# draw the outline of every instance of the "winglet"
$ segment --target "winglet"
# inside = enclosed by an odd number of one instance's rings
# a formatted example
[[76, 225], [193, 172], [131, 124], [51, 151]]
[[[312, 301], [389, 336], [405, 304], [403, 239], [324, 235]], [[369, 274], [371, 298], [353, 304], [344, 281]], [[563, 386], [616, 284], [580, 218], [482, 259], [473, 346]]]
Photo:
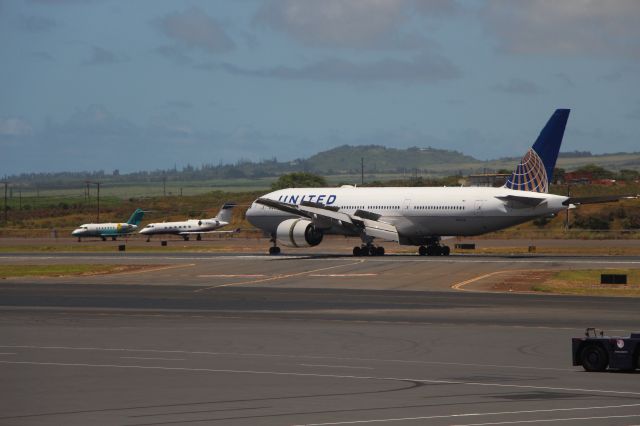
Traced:
[[557, 159], [570, 111], [569, 109], [557, 109], [548, 121], [530, 150], [524, 156], [504, 186], [510, 189], [547, 193], [553, 177], [553, 172]]

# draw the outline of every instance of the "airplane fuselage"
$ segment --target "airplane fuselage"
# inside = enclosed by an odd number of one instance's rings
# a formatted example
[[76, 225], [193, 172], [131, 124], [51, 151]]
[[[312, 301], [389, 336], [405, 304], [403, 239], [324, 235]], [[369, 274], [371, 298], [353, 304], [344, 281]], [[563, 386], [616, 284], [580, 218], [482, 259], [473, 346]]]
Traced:
[[137, 225], [126, 223], [90, 223], [88, 224], [82, 224], [72, 232], [72, 236], [80, 238], [83, 237], [115, 237], [132, 233], [138, 229]]
[[152, 223], [145, 226], [140, 232], [140, 234], [148, 235], [163, 234], [174, 234], [178, 235], [191, 233], [193, 234], [209, 232], [228, 224], [229, 223], [213, 219], [190, 219], [185, 221], [167, 222]]
[[[379, 221], [390, 223], [397, 228], [401, 244], [420, 245], [427, 238], [435, 236], [473, 236], [502, 229], [528, 221], [537, 217], [550, 215], [568, 208], [563, 204], [567, 197], [557, 195], [500, 188], [472, 187], [397, 187], [369, 188], [342, 187], [338, 188], [292, 188], [272, 192], [262, 197], [298, 206], [303, 201], [320, 203], [330, 207], [336, 207], [342, 212], [352, 214], [360, 210], [380, 215]], [[281, 222], [298, 216], [254, 202], [247, 212], [248, 221], [268, 234], [273, 234]], [[334, 226], [323, 231], [329, 233], [348, 234], [343, 227]], [[535, 205], [527, 204], [520, 201], [524, 196], [541, 200]]]

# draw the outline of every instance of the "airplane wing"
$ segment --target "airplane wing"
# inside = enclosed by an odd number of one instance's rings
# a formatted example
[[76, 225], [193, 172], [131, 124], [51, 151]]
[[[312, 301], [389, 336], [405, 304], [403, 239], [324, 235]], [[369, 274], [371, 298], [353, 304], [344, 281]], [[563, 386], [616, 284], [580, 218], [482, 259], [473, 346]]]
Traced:
[[377, 214], [362, 210], [357, 210], [352, 214], [339, 211], [338, 207], [324, 205], [324, 204], [305, 201], [299, 205], [295, 205], [264, 198], [259, 198], [255, 202], [284, 212], [307, 218], [316, 226], [321, 229], [327, 229], [333, 227], [341, 227], [352, 233], [359, 233], [363, 232], [367, 235], [373, 237], [398, 242], [399, 238], [396, 227], [392, 224], [385, 222], [379, 220], [381, 216]]
[[213, 233], [224, 234], [238, 233], [242, 229], [238, 228], [237, 229], [231, 230], [217, 231], [219, 230], [205, 231], [183, 231], [178, 233], [178, 235], [184, 235], [205, 234], [209, 234]]

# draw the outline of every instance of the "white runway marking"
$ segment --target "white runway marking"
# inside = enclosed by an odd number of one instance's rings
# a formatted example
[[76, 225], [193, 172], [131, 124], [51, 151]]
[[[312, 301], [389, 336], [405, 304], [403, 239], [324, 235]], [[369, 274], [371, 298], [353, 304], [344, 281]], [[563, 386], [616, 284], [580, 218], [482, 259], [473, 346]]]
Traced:
[[297, 365], [308, 367], [317, 367], [334, 368], [355, 369], [363, 369], [372, 370], [375, 369], [371, 367], [359, 366], [355, 366], [335, 365], [313, 364], [299, 364]]
[[[522, 411], [491, 412], [483, 413], [468, 413], [444, 415], [440, 415], [400, 418], [380, 419], [319, 423], [300, 424], [294, 426], [319, 426], [342, 425], [354, 424], [377, 423], [439, 419], [469, 417], [492, 416], [504, 415], [527, 414], [558, 412], [564, 412], [592, 410], [615, 409], [635, 407], [640, 406], [640, 404], [628, 404], [624, 405], [591, 407], [560, 408], [554, 409], [526, 410]], [[633, 415], [619, 416], [595, 417], [576, 419], [577, 420], [613, 418], [620, 417], [624, 418], [629, 417], [640, 417], [640, 414], [631, 414]], [[512, 422], [488, 423], [482, 423], [482, 425], [490, 425], [520, 423], [517, 421]], [[528, 420], [523, 422], [539, 422], [543, 420]], [[466, 426], [480, 426], [479, 423], [474, 425], [463, 425]]]
[[204, 275], [199, 275], [196, 277], [201, 278], [255, 278], [264, 277], [267, 275], [261, 274], [202, 274]]
[[0, 355], [16, 355], [16, 353], [0, 353]]
[[185, 359], [168, 358], [148, 357], [134, 357], [130, 356], [128, 357], [122, 356], [121, 359], [129, 359], [148, 360], [155, 360], [174, 361], [184, 361]]
[[453, 425], [456, 426], [478, 426], [501, 425], [513, 424], [536, 423], [547, 423], [551, 422], [574, 421], [578, 421], [601, 420], [608, 419], [627, 418], [640, 417], [640, 414], [632, 414], [628, 415], [615, 415], [609, 416], [591, 417], [569, 418], [544, 419], [538, 420], [505, 421], [501, 422], [480, 423], [460, 425]]
[[363, 277], [376, 276], [379, 274], [375, 273], [347, 273], [343, 274], [311, 274], [308, 276], [313, 277]]
[[373, 362], [426, 365], [444, 365], [488, 368], [511, 369], [540, 370], [569, 372], [576, 370], [567, 368], [539, 367], [496, 364], [464, 363], [454, 362], [410, 360], [367, 358], [358, 358], [312, 355], [273, 354], [257, 353], [221, 352], [203, 351], [166, 350], [152, 349], [116, 348], [82, 347], [42, 346], [32, 346], [0, 345], [1, 348], [39, 349], [48, 350], [65, 350], [123, 352], [153, 353], [162, 354], [185, 354], [219, 356], [246, 357], [271, 358], [302, 359], [315, 360], [349, 361], [362, 362], [362, 361]]
[[357, 261], [345, 264], [335, 265], [327, 267], [319, 268], [311, 270], [294, 273], [283, 274], [265, 278], [253, 280], [217, 285], [199, 289], [194, 291], [196, 293], [222, 287], [238, 286], [250, 284], [255, 284], [267, 282], [301, 276], [307, 275], [316, 272], [333, 269], [356, 265], [361, 264], [364, 260], [361, 259]]
[[547, 391], [559, 391], [577, 393], [593, 393], [609, 395], [623, 395], [640, 396], [640, 392], [579, 388], [525, 385], [494, 383], [471, 382], [452, 380], [426, 379], [405, 377], [385, 377], [330, 374], [310, 373], [302, 373], [279, 371], [245, 370], [175, 367], [131, 365], [76, 363], [46, 362], [22, 361], [6, 361], [0, 360], [0, 364], [11, 365], [27, 365], [73, 367], [128, 369], [157, 370], [168, 371], [201, 372], [231, 374], [264, 375], [342, 379], [378, 381], [393, 381], [416, 382], [445, 385], [457, 385], [536, 390]]
[[[474, 257], [460, 257], [456, 256], [445, 258], [435, 258], [412, 255], [394, 256], [359, 259], [365, 262], [381, 262], [385, 263], [394, 262], [453, 263], [519, 264], [523, 263], [536, 264], [548, 264], [609, 265], [640, 265], [640, 259], [636, 256], [626, 256], [634, 259], [619, 260], [614, 256], [592, 256], [582, 257], [578, 256], [534, 257], [529, 258], [520, 256], [513, 258], [496, 256], [492, 258]], [[78, 255], [72, 256], [0, 256], [0, 260], [38, 260], [81, 259], [94, 261], [117, 260], [138, 260], [142, 262], [151, 260], [166, 261], [207, 261], [252, 260], [262, 260], [268, 262], [282, 260], [303, 260], [328, 262], [343, 261], [353, 258], [347, 255], [338, 257], [316, 257], [306, 254], [298, 255], [280, 255], [276, 256], [260, 255], [233, 255], [204, 257], [200, 256], [98, 256], [94, 255], [88, 256]]]

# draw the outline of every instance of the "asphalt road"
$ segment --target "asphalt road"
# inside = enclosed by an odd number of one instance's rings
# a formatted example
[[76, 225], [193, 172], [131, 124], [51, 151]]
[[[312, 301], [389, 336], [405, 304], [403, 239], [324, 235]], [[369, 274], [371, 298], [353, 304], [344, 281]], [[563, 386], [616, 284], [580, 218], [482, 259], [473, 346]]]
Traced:
[[[637, 299], [597, 298], [453, 291], [450, 284], [500, 270], [588, 267], [616, 262], [637, 268], [638, 258], [609, 259], [548, 257], [508, 258], [495, 257], [434, 259], [405, 256], [359, 259], [321, 256], [312, 258], [243, 256], [128, 256], [103, 258], [162, 267], [143, 273], [90, 277], [5, 280], [0, 286], [0, 425], [157, 425], [161, 424], [266, 425], [325, 424], [476, 425], [537, 423], [567, 425], [627, 425], [640, 423], [640, 373], [587, 373], [571, 365], [570, 337], [582, 334], [586, 326], [603, 327], [617, 335], [640, 329], [640, 311]], [[44, 257], [1, 257], [0, 262], [44, 263]], [[97, 263], [91, 256], [73, 256], [73, 262]]]

